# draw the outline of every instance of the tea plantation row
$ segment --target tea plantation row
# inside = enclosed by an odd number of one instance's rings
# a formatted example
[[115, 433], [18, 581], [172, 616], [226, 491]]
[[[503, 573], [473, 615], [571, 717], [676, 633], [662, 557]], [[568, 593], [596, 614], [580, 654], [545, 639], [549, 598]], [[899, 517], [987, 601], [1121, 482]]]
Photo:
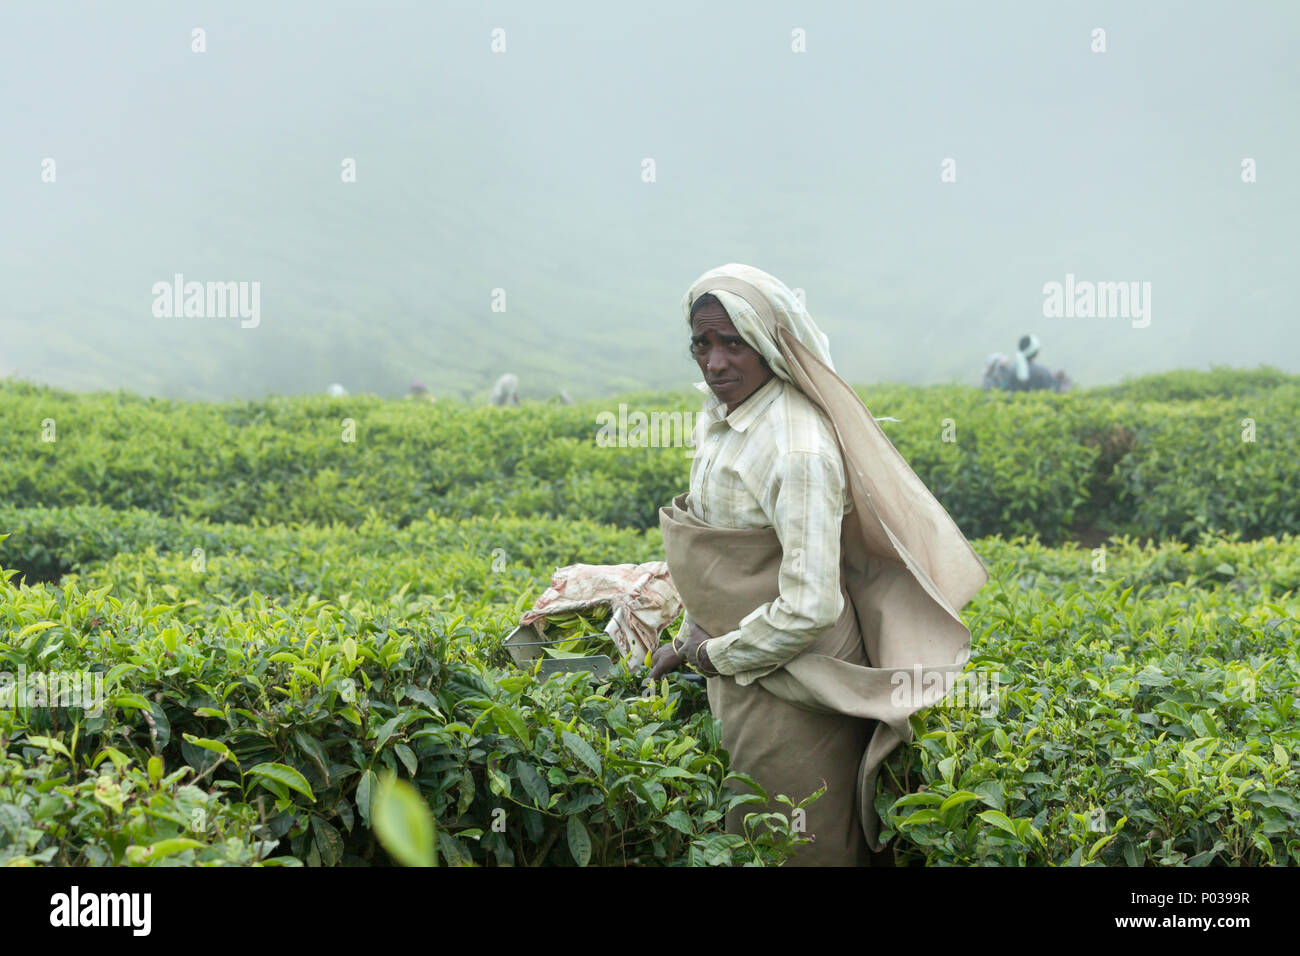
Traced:
[[[432, 512], [454, 518], [499, 514], [587, 519], [624, 527], [655, 528], [657, 508], [685, 486], [690, 464], [687, 447], [661, 447], [681, 434], [700, 405], [697, 392], [626, 396], [624, 416], [634, 426], [636, 412], [670, 416], [656, 431], [613, 433], [614, 447], [598, 445], [603, 413], [618, 418], [619, 402], [503, 409], [388, 401], [368, 396], [287, 398], [227, 404], [187, 404], [117, 395], [79, 396], [13, 382], [0, 384], [0, 502], [30, 508], [91, 504], [220, 522], [357, 524], [371, 511], [398, 527]], [[961, 386], [919, 388], [891, 385], [861, 390], [874, 415], [901, 419], [881, 426], [968, 536], [1031, 533], [1052, 544], [1103, 532], [1194, 542], [1202, 529], [1238, 532], [1245, 538], [1300, 530], [1300, 505], [1291, 490], [1300, 450], [1300, 377], [1267, 370], [1169, 373], [1117, 387], [1072, 393], [987, 393]]]
[[[37, 508], [6, 511], [5, 563], [35, 551], [20, 542], [50, 533], [81, 563], [61, 587], [45, 582], [0, 590], [1, 669], [101, 671], [109, 702], [101, 716], [52, 709], [0, 710], [0, 855], [15, 862], [386, 862], [371, 829], [372, 795], [386, 770], [412, 781], [436, 815], [441, 861], [504, 864], [777, 862], [791, 834], [746, 841], [721, 833], [727, 761], [699, 691], [670, 679], [648, 698], [632, 677], [590, 686], [582, 676], [540, 683], [510, 667], [499, 640], [545, 585], [555, 563], [655, 558], [655, 535], [557, 519], [453, 520], [431, 514], [398, 530], [374, 518], [357, 528], [218, 525], [81, 507], [54, 516]], [[995, 577], [968, 608], [977, 692], [916, 720], [917, 741], [889, 759], [877, 802], [900, 863], [1300, 864], [1300, 625], [1300, 539], [1245, 541], [1206, 537], [1200, 544], [1145, 547], [1125, 538], [1098, 552], [992, 537], [975, 542]]]

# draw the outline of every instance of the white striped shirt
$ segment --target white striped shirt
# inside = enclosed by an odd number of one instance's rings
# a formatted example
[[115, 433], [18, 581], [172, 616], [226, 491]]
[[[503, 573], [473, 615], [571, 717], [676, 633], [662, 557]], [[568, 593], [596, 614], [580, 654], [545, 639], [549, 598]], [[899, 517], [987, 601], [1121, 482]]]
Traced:
[[[708, 660], [719, 673], [731, 675], [743, 686], [783, 665], [813, 642], [840, 617], [844, 601], [840, 588], [840, 538], [842, 517], [852, 508], [840, 451], [830, 420], [800, 391], [775, 375], [730, 413], [703, 381], [695, 384], [707, 396], [694, 435], [696, 453], [692, 463], [687, 508], [696, 519], [723, 528], [774, 528], [783, 547], [778, 597], [747, 614], [736, 631], [714, 636], [705, 647]], [[684, 639], [690, 624], [688, 619], [679, 633]]]

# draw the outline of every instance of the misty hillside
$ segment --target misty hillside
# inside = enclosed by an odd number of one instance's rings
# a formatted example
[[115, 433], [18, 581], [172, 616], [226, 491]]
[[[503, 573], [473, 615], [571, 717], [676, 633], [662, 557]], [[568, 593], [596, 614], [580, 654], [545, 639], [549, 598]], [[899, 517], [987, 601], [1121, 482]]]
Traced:
[[[848, 381], [978, 384], [985, 357], [1032, 331], [1044, 342], [1040, 360], [1087, 387], [1172, 368], [1272, 365], [1300, 372], [1300, 337], [1291, 290], [1300, 189], [1289, 170], [1297, 150], [1300, 70], [1294, 55], [1300, 7], [1248, 2], [1229, 18], [1214, 4], [927, 4], [865, 9], [807, 8], [770, 1], [618, 8], [591, 2], [495, 5], [311, 3], [14, 7], [0, 33], [5, 148], [0, 151], [0, 373], [76, 390], [119, 389], [175, 398], [210, 399], [316, 392], [337, 381], [354, 393], [400, 394], [419, 379], [436, 395], [481, 401], [500, 372], [518, 373], [524, 397], [543, 398], [562, 388], [581, 399], [640, 389], [679, 389], [696, 379], [679, 299], [698, 274], [728, 261], [753, 263], [803, 291]], [[1151, 283], [1149, 326], [1121, 317], [1045, 317], [1043, 287], [1071, 275], [1083, 281]], [[155, 316], [153, 286], [178, 274], [195, 281], [260, 283], [260, 319]], [[1242, 159], [1255, 162], [1257, 181], [1242, 182]], [[1106, 51], [1091, 50], [1096, 27], [1106, 29]], [[956, 181], [940, 180], [946, 158], [955, 159]], [[343, 182], [344, 161], [355, 160], [356, 182]], [[499, 27], [507, 48], [491, 50]]]

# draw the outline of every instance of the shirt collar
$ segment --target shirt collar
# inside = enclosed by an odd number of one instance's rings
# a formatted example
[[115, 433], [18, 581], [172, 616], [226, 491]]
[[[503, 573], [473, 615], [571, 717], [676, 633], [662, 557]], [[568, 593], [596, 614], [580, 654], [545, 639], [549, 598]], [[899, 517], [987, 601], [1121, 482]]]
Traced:
[[728, 415], [724, 404], [703, 381], [695, 383], [694, 387], [706, 396], [703, 411], [716, 421], [724, 421], [736, 431], [744, 432], [784, 390], [784, 382], [775, 374]]

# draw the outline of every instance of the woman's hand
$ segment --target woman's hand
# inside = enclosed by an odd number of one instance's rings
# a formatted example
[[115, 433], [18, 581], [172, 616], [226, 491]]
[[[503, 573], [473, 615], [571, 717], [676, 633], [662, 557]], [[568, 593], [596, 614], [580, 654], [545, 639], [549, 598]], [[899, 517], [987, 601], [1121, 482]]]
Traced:
[[712, 635], [708, 633], [695, 622], [691, 620], [689, 632], [682, 647], [680, 656], [685, 662], [693, 664], [696, 660], [699, 647], [706, 641], [711, 639]]
[[679, 669], [684, 664], [695, 660], [700, 645], [713, 637], [692, 620], [689, 630], [680, 647], [680, 652], [672, 647], [671, 643], [663, 644], [652, 653], [650, 674], [649, 680], [657, 680], [666, 674]]
[[649, 676], [650, 680], [657, 680], [666, 674], [679, 669], [683, 663], [683, 659], [673, 648], [671, 644], [663, 644], [652, 653], [652, 664]]

